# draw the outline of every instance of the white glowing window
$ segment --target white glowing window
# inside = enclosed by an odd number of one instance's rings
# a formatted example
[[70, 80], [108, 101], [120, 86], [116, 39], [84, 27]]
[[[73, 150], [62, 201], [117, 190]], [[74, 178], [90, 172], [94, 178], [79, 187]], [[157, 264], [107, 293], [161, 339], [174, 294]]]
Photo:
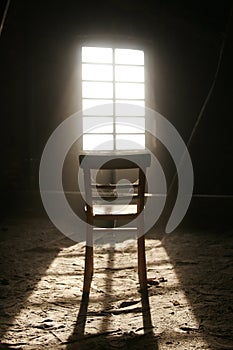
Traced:
[[111, 65], [99, 64], [83, 64], [82, 67], [82, 78], [83, 80], [100, 81], [112, 81], [113, 79], [113, 74], [112, 67]]
[[82, 94], [83, 98], [113, 98], [113, 83], [105, 82], [89, 82], [83, 81], [82, 88]]
[[141, 149], [145, 148], [145, 114], [144, 110], [145, 104], [144, 60], [144, 53], [142, 50], [115, 48], [92, 47], [82, 47], [82, 100], [83, 122], [83, 150], [114, 150]]
[[92, 117], [86, 116], [88, 117], [83, 117], [83, 132], [86, 133], [113, 133], [113, 118], [111, 117], [104, 117], [98, 116], [98, 118], [94, 117]]
[[112, 63], [112, 48], [108, 48], [92, 47], [83, 47], [82, 50], [82, 62], [104, 63]]
[[140, 50], [124, 49], [115, 49], [115, 63], [118, 64], [140, 65], [144, 65], [144, 52]]
[[[115, 112], [116, 116], [129, 116], [133, 117], [138, 116], [145, 116], [145, 101], [143, 100], [120, 100], [116, 99]], [[129, 107], [131, 108], [127, 108], [127, 105], [131, 106]]]
[[117, 117], [116, 120], [116, 133], [121, 134], [125, 134], [132, 133], [136, 134], [140, 133], [141, 134], [145, 132], [145, 118], [143, 117], [135, 117], [132, 122], [130, 122], [130, 118], [126, 117]]
[[84, 134], [83, 141], [83, 149], [86, 150], [114, 150], [113, 134]]
[[132, 83], [118, 83], [118, 81], [115, 85], [115, 95], [117, 99], [144, 99], [144, 84]]
[[138, 66], [120, 65], [116, 65], [115, 68], [115, 79], [116, 81], [127, 82], [144, 82], [144, 66]]

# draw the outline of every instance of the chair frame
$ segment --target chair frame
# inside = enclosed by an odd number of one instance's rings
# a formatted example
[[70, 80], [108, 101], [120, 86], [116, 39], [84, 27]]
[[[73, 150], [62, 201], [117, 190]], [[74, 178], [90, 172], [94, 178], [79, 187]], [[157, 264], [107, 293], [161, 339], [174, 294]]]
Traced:
[[[150, 166], [150, 154], [145, 152], [133, 152], [121, 153], [117, 152], [113, 153], [102, 153], [84, 152], [79, 155], [79, 163], [84, 172], [84, 182], [86, 198], [86, 219], [87, 223], [86, 242], [85, 265], [83, 291], [83, 293], [89, 295], [94, 268], [93, 247], [93, 226], [95, 220], [116, 220], [120, 219], [127, 220], [136, 218], [137, 224], [137, 243], [138, 265], [138, 272], [140, 288], [141, 293], [147, 292], [147, 279], [146, 262], [145, 245], [144, 222], [143, 214], [140, 215], [144, 208], [146, 177], [145, 179], [146, 168]], [[121, 169], [139, 169], [139, 179], [138, 183], [132, 186], [138, 190], [136, 198], [137, 200], [137, 212], [132, 214], [98, 214], [94, 215], [93, 206], [93, 187], [104, 189], [111, 189], [114, 184], [101, 185], [91, 184], [91, 170], [100, 169], [100, 163], [101, 165], [101, 169], [116, 170]]]

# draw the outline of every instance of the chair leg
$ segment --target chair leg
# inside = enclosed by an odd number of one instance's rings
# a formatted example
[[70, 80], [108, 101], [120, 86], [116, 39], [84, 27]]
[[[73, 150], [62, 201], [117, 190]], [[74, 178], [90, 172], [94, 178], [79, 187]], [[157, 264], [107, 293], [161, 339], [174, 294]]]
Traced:
[[84, 281], [83, 289], [83, 293], [85, 293], [89, 294], [90, 290], [91, 283], [93, 274], [93, 232], [91, 227], [89, 225], [87, 228], [87, 240], [86, 245], [85, 262]]
[[146, 291], [147, 289], [147, 276], [146, 265], [145, 246], [145, 237], [143, 234], [142, 236], [138, 238], [138, 271], [140, 287], [141, 291]]

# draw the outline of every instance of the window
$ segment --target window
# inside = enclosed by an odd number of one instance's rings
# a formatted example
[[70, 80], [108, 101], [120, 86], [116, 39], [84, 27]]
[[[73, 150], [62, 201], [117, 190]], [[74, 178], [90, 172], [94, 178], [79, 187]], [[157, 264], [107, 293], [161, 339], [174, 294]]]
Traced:
[[144, 111], [145, 101], [144, 74], [144, 52], [140, 50], [118, 48], [100, 47], [90, 47], [86, 46], [82, 48], [82, 99], [83, 121], [83, 150], [114, 150], [141, 149], [145, 148], [145, 115]]

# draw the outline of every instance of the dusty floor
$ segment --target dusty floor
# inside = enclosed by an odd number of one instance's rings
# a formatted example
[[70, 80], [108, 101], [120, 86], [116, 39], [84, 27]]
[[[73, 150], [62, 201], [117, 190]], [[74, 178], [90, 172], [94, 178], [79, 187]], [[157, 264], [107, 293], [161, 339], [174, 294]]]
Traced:
[[[150, 313], [142, 309], [137, 276], [136, 241], [131, 239], [121, 243], [114, 243], [114, 237], [111, 238], [111, 244], [95, 245], [95, 270], [87, 312], [83, 304], [80, 312], [82, 291], [84, 256], [84, 243], [75, 243], [58, 232], [47, 218], [34, 215], [29, 210], [7, 218], [0, 225], [0, 319], [1, 349], [65, 349], [69, 350], [80, 349], [182, 349], [220, 349], [233, 349], [233, 237], [232, 232], [183, 230], [167, 235], [152, 233], [147, 237], [146, 246], [149, 286]], [[150, 316], [153, 329], [143, 326], [143, 322], [150, 324]]]

